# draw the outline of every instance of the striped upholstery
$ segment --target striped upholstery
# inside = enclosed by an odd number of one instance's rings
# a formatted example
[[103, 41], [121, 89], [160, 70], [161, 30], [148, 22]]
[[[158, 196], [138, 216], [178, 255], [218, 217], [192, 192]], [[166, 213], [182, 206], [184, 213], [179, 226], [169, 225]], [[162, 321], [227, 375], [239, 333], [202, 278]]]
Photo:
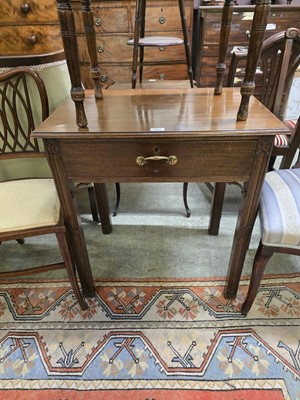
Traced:
[[261, 226], [262, 234], [261, 238], [264, 245], [273, 246], [295, 248], [300, 248], [300, 168], [288, 169], [268, 172], [266, 175], [261, 194], [260, 209]]
[[276, 147], [288, 147], [293, 135], [297, 121], [298, 120], [286, 120], [284, 122], [290, 130], [292, 134], [292, 135], [283, 135], [279, 134], [275, 136], [274, 145]]

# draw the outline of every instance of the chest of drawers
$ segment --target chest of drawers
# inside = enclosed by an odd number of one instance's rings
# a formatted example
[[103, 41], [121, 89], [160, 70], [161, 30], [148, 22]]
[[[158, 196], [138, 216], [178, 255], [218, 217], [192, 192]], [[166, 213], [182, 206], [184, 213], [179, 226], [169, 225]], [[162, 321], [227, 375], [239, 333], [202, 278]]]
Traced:
[[[133, 38], [134, 32], [136, 2], [132, 0], [115, 1], [110, 0], [92, 2], [95, 26], [98, 59], [101, 70], [101, 79], [104, 86], [109, 86], [117, 81], [131, 81], [133, 47], [127, 44], [128, 40]], [[174, 46], [162, 48], [145, 48], [144, 79], [187, 79], [187, 70], [184, 46]], [[182, 33], [179, 9], [177, 0], [148, 0], [146, 14], [146, 36], [156, 36], [160, 35], [169, 36], [183, 37]], [[75, 21], [78, 34], [78, 40], [83, 84], [87, 88], [92, 88], [93, 84], [89, 73], [89, 58], [84, 37], [84, 30], [81, 13], [81, 1], [73, 0], [72, 5], [75, 15]], [[185, 4], [188, 29], [191, 37], [193, 14], [193, 1], [187, 0]]]
[[62, 49], [62, 44], [57, 14], [56, 0], [2, 0], [1, 4], [0, 21], [0, 54], [1, 58], [0, 62], [0, 66], [13, 66], [23, 64], [28, 64], [28, 62], [21, 62], [20, 60], [27, 57], [40, 55], [42, 54], [56, 52]]
[[[218, 60], [218, 47], [222, 10], [221, 6], [200, 6], [196, 13], [196, 21], [197, 29], [194, 29], [193, 45], [195, 69], [195, 78], [198, 86], [214, 86], [216, 79], [216, 67]], [[231, 56], [231, 52], [234, 46], [247, 46], [249, 42], [254, 6], [235, 6], [232, 21], [231, 32], [227, 52], [226, 65], [229, 66]], [[300, 28], [300, 6], [287, 6], [275, 5], [271, 7], [265, 38], [291, 27], [295, 27]]]

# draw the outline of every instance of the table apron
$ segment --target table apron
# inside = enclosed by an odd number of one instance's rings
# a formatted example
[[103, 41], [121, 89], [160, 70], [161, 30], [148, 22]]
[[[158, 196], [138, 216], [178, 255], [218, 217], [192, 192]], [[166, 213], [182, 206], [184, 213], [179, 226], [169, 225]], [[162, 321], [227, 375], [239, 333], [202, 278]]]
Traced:
[[[247, 181], [251, 173], [257, 147], [257, 138], [249, 140], [225, 140], [173, 141], [147, 140], [121, 141], [81, 140], [73, 141], [61, 140], [60, 144], [61, 152], [67, 176], [72, 179], [82, 182], [90, 181], [95, 182], [112, 182], [116, 181], [139, 182], [155, 181], [159, 182], [190, 181]], [[151, 160], [141, 167], [136, 161], [137, 157], [170, 156], [177, 156], [177, 162], [174, 166], [169, 164], [164, 160]]]

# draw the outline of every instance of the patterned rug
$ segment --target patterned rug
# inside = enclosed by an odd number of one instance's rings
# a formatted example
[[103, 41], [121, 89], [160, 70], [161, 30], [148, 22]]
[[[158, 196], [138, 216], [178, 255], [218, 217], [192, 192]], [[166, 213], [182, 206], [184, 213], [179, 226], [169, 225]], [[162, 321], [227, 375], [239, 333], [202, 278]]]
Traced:
[[112, 400], [255, 400], [300, 399], [300, 275], [286, 276], [266, 276], [250, 313], [245, 317], [241, 315], [240, 310], [249, 281], [246, 277], [242, 279], [237, 298], [234, 302], [225, 300], [222, 295], [224, 280], [220, 278], [206, 280], [96, 281], [97, 293], [95, 298], [89, 300], [89, 309], [85, 311], [80, 310], [67, 281], [39, 281], [12, 284], [0, 283], [0, 399], [61, 400], [93, 399]]

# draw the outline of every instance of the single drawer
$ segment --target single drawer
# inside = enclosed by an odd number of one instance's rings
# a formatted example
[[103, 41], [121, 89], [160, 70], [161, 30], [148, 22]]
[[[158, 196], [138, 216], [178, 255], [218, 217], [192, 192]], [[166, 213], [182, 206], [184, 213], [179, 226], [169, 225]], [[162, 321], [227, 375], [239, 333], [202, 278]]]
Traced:
[[[114, 35], [104, 36], [98, 35], [96, 42], [96, 48], [99, 62], [110, 62], [114, 61], [123, 62], [132, 62], [132, 47], [127, 44], [129, 38], [128, 36]], [[78, 42], [80, 54], [80, 58], [82, 62], [89, 62], [90, 59], [84, 35], [78, 36]]]
[[[101, 74], [100, 79], [102, 84], [104, 88], [106, 88], [112, 85], [116, 82], [124, 81], [131, 82], [131, 78], [132, 70], [131, 65], [125, 65], [105, 64], [101, 64], [100, 67]], [[90, 70], [91, 70], [90, 66], [86, 65], [81, 65], [81, 76], [84, 87], [88, 89], [94, 89], [94, 84], [91, 75]]]
[[22, 55], [47, 53], [59, 50], [63, 48], [60, 32], [60, 29], [58, 25], [34, 25], [32, 26], [4, 26], [0, 27], [0, 34], [1, 38], [0, 43], [0, 53], [4, 54], [8, 56], [18, 54]]
[[37, 0], [26, 1], [6, 0], [1, 2], [0, 23], [10, 24], [15, 23], [17, 24], [22, 23], [29, 24], [33, 22], [41, 23], [43, 21], [47, 22], [52, 21], [58, 21], [57, 10], [57, 4], [56, 0], [47, 0], [43, 1]]
[[149, 79], [164, 80], [174, 80], [172, 79], [180, 80], [184, 80], [188, 79], [188, 71], [187, 66], [185, 60], [182, 64], [175, 63], [177, 65], [171, 64], [150, 65], [144, 64], [143, 73], [143, 80]]
[[[106, 141], [97, 139], [91, 140], [83, 140], [79, 139], [75, 142], [64, 140], [60, 141], [61, 151], [64, 156], [64, 163], [68, 177], [82, 182], [86, 180], [95, 182], [148, 181], [166, 182], [179, 181], [246, 181], [250, 174], [256, 149], [256, 140], [252, 138], [248, 140], [243, 137], [243, 142], [236, 140], [177, 140], [171, 141], [164, 138], [157, 139], [117, 140]], [[139, 165], [138, 157], [147, 157], [162, 156], [166, 158], [161, 160], [146, 160], [145, 165]], [[167, 158], [171, 156], [175, 156], [177, 160], [173, 165], [167, 162]]]
[[[97, 35], [96, 42], [96, 48], [99, 62], [121, 62], [132, 63], [133, 51], [133, 46], [127, 44], [129, 37], [120, 35], [111, 35], [105, 36]], [[156, 47], [145, 47], [144, 52], [144, 62], [150, 61], [153, 62], [169, 62], [181, 60], [185, 60], [185, 54], [184, 43], [183, 45]], [[84, 35], [78, 36], [78, 42], [80, 54], [80, 60], [83, 62], [89, 62], [90, 59]], [[181, 32], [176, 32], [176, 37], [181, 37]], [[171, 36], [173, 34], [169, 32], [167, 36]]]
[[[94, 25], [96, 33], [127, 33], [130, 31], [129, 26], [127, 7], [103, 7], [97, 6], [93, 4], [93, 9]], [[76, 9], [74, 14], [75, 16], [75, 22], [78, 33], [83, 33], [84, 31], [83, 21], [81, 11], [80, 9]]]
[[[146, 10], [145, 25], [146, 32], [153, 32], [165, 30], [168, 31], [174, 31], [182, 30], [179, 6], [167, 6], [155, 7], [147, 6]], [[190, 9], [186, 6], [185, 10], [186, 14], [186, 20], [187, 28], [190, 29], [191, 25], [191, 20]], [[135, 14], [135, 8], [132, 8], [132, 25], [134, 28]]]

